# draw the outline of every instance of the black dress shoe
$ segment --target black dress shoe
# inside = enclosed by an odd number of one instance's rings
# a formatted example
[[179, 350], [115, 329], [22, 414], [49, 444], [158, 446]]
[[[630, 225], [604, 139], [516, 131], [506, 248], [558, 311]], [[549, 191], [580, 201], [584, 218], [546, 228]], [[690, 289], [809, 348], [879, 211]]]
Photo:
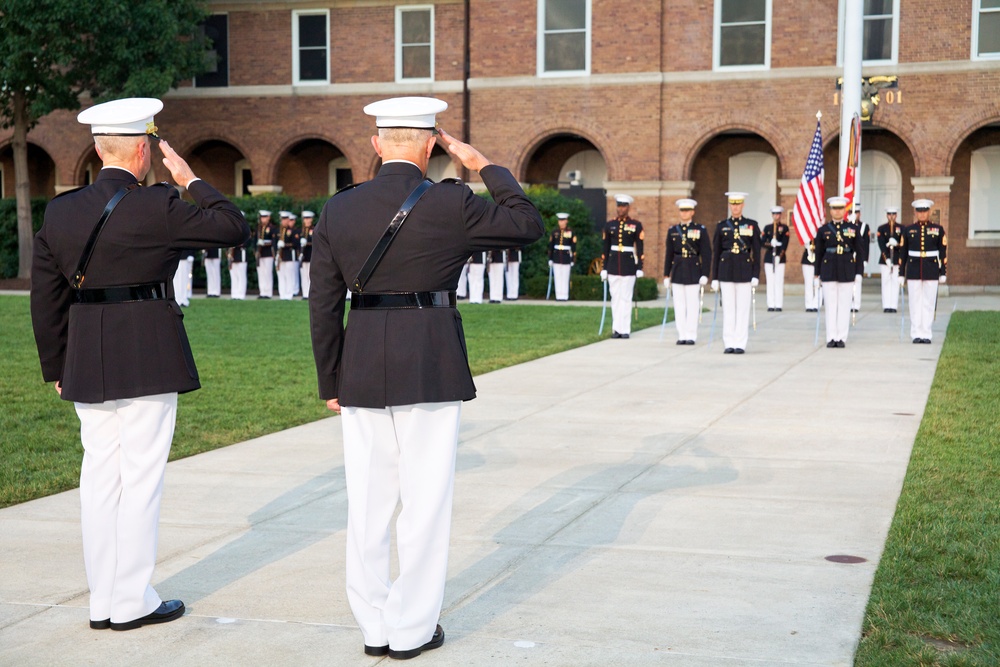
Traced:
[[734, 354], [736, 354], [740, 355], [745, 353], [745, 350], [742, 348], [735, 348], [733, 351]]
[[110, 617], [109, 619], [99, 620], [90, 620], [89, 623], [91, 629], [100, 630], [105, 629], [109, 629], [111, 626]]
[[888, 313], [892, 311], [891, 310], [890, 308], [884, 308], [883, 311], [884, 313]]
[[830, 342], [829, 340], [826, 346], [828, 348], [837, 348], [836, 341], [831, 340]]
[[622, 337], [620, 336], [622, 335], [617, 332], [613, 331], [611, 338], [616, 339]]
[[852, 308], [851, 311], [852, 313], [856, 313], [860, 311], [859, 310], [855, 308]]
[[676, 343], [676, 345], [686, 345], [687, 343], [687, 341], [683, 340], [677, 340]]
[[695, 342], [696, 341], [688, 339], [690, 340], [686, 340], [685, 343], [687, 345], [695, 345]]
[[388, 645], [374, 647], [366, 644], [364, 647], [364, 652], [366, 655], [379, 657], [388, 655], [390, 650]]
[[774, 310], [777, 312], [782, 312], [782, 308], [778, 307], [777, 306]]
[[444, 642], [444, 632], [441, 626], [437, 625], [431, 640], [420, 647], [408, 650], [399, 651], [389, 648], [388, 653], [389, 657], [398, 660], [407, 660], [419, 656], [423, 651], [432, 650], [440, 647]]
[[725, 348], [724, 350], [724, 354], [733, 354], [734, 352], [734, 348]]
[[181, 617], [185, 611], [185, 607], [182, 601], [178, 600], [163, 601], [160, 606], [153, 612], [143, 617], [122, 623], [110, 622], [110, 629], [120, 631], [135, 629], [145, 625], [169, 622]]
[[623, 333], [618, 336], [622, 339], [628, 339], [630, 336], [631, 335], [627, 333]]
[[773, 312], [775, 309], [772, 307], [768, 307], [767, 310], [769, 312]]
[[843, 341], [836, 341], [836, 347], [839, 348], [844, 348], [846, 347], [846, 343]]
[[914, 338], [912, 341], [913, 344], [920, 344], [922, 343], [922, 339], [920, 338]]
[[929, 339], [925, 338], [920, 341], [924, 344], [931, 344], [931, 339]]

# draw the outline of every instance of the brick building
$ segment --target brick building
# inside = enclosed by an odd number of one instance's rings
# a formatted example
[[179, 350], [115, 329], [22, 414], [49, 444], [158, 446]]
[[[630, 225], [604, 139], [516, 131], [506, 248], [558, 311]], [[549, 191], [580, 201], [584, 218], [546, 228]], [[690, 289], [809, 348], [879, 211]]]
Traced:
[[[451, 104], [439, 121], [455, 136], [465, 132], [475, 146], [526, 183], [549, 183], [588, 199], [602, 219], [614, 192], [634, 195], [633, 214], [647, 225], [647, 274], [658, 275], [666, 228], [676, 221], [674, 201], [685, 196], [699, 200], [697, 220], [711, 226], [727, 214], [723, 193], [732, 188], [752, 193], [745, 213], [765, 224], [772, 204], [792, 208], [819, 110], [825, 147], [827, 194], [836, 191], [839, 135], [838, 79], [844, 0], [781, 2], [774, 0], [524, 0], [324, 1], [212, 0], [206, 29], [215, 42], [217, 69], [167, 94], [157, 125], [200, 175], [230, 194], [277, 191], [310, 197], [374, 175], [379, 163], [369, 144], [373, 123], [360, 109], [373, 100], [396, 95], [435, 95]], [[876, 113], [862, 131], [861, 199], [864, 217], [874, 227], [884, 221], [883, 206], [900, 204], [906, 220], [912, 198], [934, 199], [933, 215], [949, 230], [950, 284], [969, 287], [1000, 285], [1000, 4], [996, 0], [865, 0], [864, 76], [898, 76], [896, 88], [882, 89]], [[28, 136], [33, 193], [47, 195], [88, 182], [99, 165], [86, 130], [66, 111], [44, 118]], [[0, 134], [0, 181], [5, 196], [14, 196], [9, 130]], [[443, 151], [432, 160], [432, 178], [458, 173]], [[794, 281], [800, 249], [791, 250], [789, 276]]]

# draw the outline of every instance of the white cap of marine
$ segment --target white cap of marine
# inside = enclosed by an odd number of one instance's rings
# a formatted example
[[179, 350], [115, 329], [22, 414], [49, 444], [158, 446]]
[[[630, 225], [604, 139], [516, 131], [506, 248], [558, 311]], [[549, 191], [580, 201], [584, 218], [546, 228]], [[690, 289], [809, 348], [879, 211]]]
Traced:
[[748, 196], [748, 193], [744, 192], [734, 191], [724, 193], [730, 203], [743, 203]]
[[426, 97], [399, 97], [379, 101], [366, 105], [363, 110], [365, 114], [376, 117], [376, 128], [399, 128], [434, 129], [436, 125], [436, 114], [441, 113], [449, 107], [445, 101], [439, 99]]
[[925, 209], [929, 209], [933, 206], [934, 202], [928, 199], [918, 199], [912, 202], [912, 207], [917, 210]]
[[827, 204], [832, 208], [845, 208], [848, 201], [847, 197], [840, 196], [832, 196], [827, 199]]
[[771, 207], [770, 212], [773, 214], [778, 214], [783, 213], [785, 209], [781, 206], [780, 205], [776, 205], [776, 206]]
[[568, 219], [570, 216], [570, 214], [566, 212], [557, 212], [556, 215], [557, 219]]
[[635, 202], [632, 196], [625, 194], [616, 194], [615, 199], [616, 203], [620, 205], [630, 205]]
[[313, 218], [315, 217], [315, 213], [313, 211], [309, 210], [303, 210], [300, 215], [304, 218]]
[[257, 212], [259, 216], [269, 216], [271, 215], [271, 211], [269, 210], [261, 209]]
[[681, 210], [685, 210], [694, 209], [697, 205], [697, 201], [693, 199], [687, 198], [683, 198], [676, 201], [677, 208]]
[[889, 207], [885, 207], [885, 213], [888, 214], [898, 214], [898, 207], [894, 206], [887, 206]]
[[156, 129], [152, 118], [164, 107], [162, 101], [154, 98], [126, 98], [96, 105], [84, 110], [78, 114], [77, 119], [79, 123], [91, 126], [92, 135], [117, 136], [139, 136], [149, 134], [156, 136]]

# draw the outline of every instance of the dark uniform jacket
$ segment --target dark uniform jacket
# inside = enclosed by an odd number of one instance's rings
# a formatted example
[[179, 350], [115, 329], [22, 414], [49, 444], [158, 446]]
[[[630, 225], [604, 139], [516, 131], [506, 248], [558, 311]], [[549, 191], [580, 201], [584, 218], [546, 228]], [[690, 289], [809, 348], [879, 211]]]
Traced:
[[903, 230], [901, 243], [897, 250], [903, 270], [902, 275], [909, 280], [937, 280], [942, 275], [946, 275], [947, 263], [947, 240], [944, 228], [939, 224], [929, 221], [925, 223], [918, 222], [908, 226]]
[[714, 279], [724, 282], [750, 282], [754, 277], [759, 279], [760, 269], [760, 255], [761, 241], [760, 230], [756, 221], [745, 217], [737, 220], [729, 218], [718, 223], [712, 243], [713, 255], [713, 271]]
[[501, 264], [505, 263], [505, 257], [504, 252], [501, 248], [500, 250], [492, 250], [488, 252], [488, 263], [493, 264]]
[[[258, 257], [263, 258], [274, 257], [279, 231], [279, 227], [270, 221], [266, 226], [259, 227], [258, 232], [257, 247]], [[258, 243], [263, 240], [263, 244]]]
[[870, 227], [860, 219], [853, 223], [848, 222], [856, 231], [860, 238], [859, 247], [858, 245], [859, 260], [856, 266], [857, 275], [862, 275], [864, 268], [864, 264], [868, 261], [870, 254]]
[[818, 230], [814, 240], [818, 265], [817, 274], [824, 282], [853, 282], [859, 271], [858, 267], [863, 264], [861, 249], [862, 243], [867, 243], [867, 239], [858, 232], [858, 227], [846, 221], [839, 223], [829, 221]]
[[[893, 224], [890, 229], [890, 223], [885, 223], [878, 228], [877, 233], [877, 241], [880, 251], [879, 265], [899, 265], [898, 259], [900, 255], [900, 244], [903, 228], [900, 224]], [[889, 247], [888, 243], [893, 237], [898, 244], [894, 247]]]
[[[335, 195], [325, 205], [315, 231], [311, 269], [313, 280], [309, 300], [312, 339], [321, 399], [338, 398], [342, 406], [377, 408], [418, 403], [474, 399], [475, 388], [469, 368], [461, 317], [456, 308], [431, 308], [387, 310], [351, 309], [345, 333], [343, 322], [346, 290], [406, 198], [423, 178], [418, 167], [408, 162], [384, 163], [375, 179]], [[542, 218], [508, 170], [493, 164], [479, 172], [496, 204], [474, 194], [468, 186], [451, 180], [432, 186], [414, 208], [364, 288], [364, 292], [407, 292], [455, 290], [464, 264], [473, 252], [534, 242], [544, 233]]]
[[468, 263], [473, 264], [486, 264], [487, 252], [474, 252], [468, 260]]
[[220, 259], [220, 248], [210, 248], [205, 250], [205, 259]]
[[605, 225], [602, 236], [603, 246], [602, 260], [604, 269], [610, 274], [628, 276], [635, 275], [637, 270], [643, 270], [644, 248], [644, 235], [642, 223], [627, 216], [626, 218], [609, 220]]
[[762, 231], [761, 244], [765, 251], [764, 264], [773, 264], [775, 260], [774, 256], [775, 250], [777, 251], [779, 264], [786, 263], [786, 257], [789, 244], [789, 229], [787, 225], [780, 223], [777, 226], [777, 239], [781, 245], [777, 249], [771, 245], [772, 238], [774, 238], [774, 224], [767, 224]]
[[180, 259], [186, 258], [189, 246], [226, 247], [244, 243], [251, 233], [239, 209], [205, 181], [194, 180], [188, 190], [198, 206], [181, 201], [175, 188], [162, 186], [144, 187], [128, 194], [114, 210], [98, 240], [86, 272], [84, 289], [166, 282], [169, 299], [77, 305], [68, 279], [74, 274], [84, 248], [107, 203], [119, 189], [137, 182], [133, 174], [118, 168], [104, 168], [91, 186], [56, 197], [47, 206], [44, 225], [35, 237], [31, 297], [32, 322], [45, 382], [62, 380], [62, 399], [86, 403], [195, 390], [200, 384], [179, 308], [173, 299], [172, 277]]
[[300, 246], [301, 244], [301, 239], [306, 240], [305, 244], [301, 246], [301, 261], [304, 263], [310, 263], [312, 254], [312, 240], [315, 227], [311, 226], [307, 228], [304, 227], [300, 236]]
[[300, 244], [300, 235], [297, 229], [293, 227], [282, 227], [279, 237], [279, 241], [281, 245], [279, 249], [279, 257], [281, 261], [294, 261], [299, 258], [301, 249]]
[[550, 235], [548, 246], [548, 259], [556, 264], [571, 264], [575, 262], [576, 245], [577, 239], [574, 232], [569, 228], [561, 230], [557, 227]]
[[694, 222], [687, 224], [678, 224], [668, 228], [666, 243], [664, 275], [670, 277], [675, 284], [694, 284], [699, 282], [702, 276], [709, 277], [712, 254], [709, 234], [705, 226]]

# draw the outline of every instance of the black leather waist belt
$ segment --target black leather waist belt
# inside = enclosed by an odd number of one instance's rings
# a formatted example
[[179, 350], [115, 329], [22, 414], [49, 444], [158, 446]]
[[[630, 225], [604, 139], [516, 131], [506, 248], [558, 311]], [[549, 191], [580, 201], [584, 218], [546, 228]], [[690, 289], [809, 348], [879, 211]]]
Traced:
[[97, 303], [118, 303], [151, 300], [162, 300], [167, 298], [167, 289], [165, 283], [145, 284], [76, 290], [76, 303], [92, 304]]
[[443, 290], [428, 292], [387, 293], [353, 293], [351, 299], [351, 309], [403, 309], [426, 308], [455, 308], [457, 303], [456, 292]]

